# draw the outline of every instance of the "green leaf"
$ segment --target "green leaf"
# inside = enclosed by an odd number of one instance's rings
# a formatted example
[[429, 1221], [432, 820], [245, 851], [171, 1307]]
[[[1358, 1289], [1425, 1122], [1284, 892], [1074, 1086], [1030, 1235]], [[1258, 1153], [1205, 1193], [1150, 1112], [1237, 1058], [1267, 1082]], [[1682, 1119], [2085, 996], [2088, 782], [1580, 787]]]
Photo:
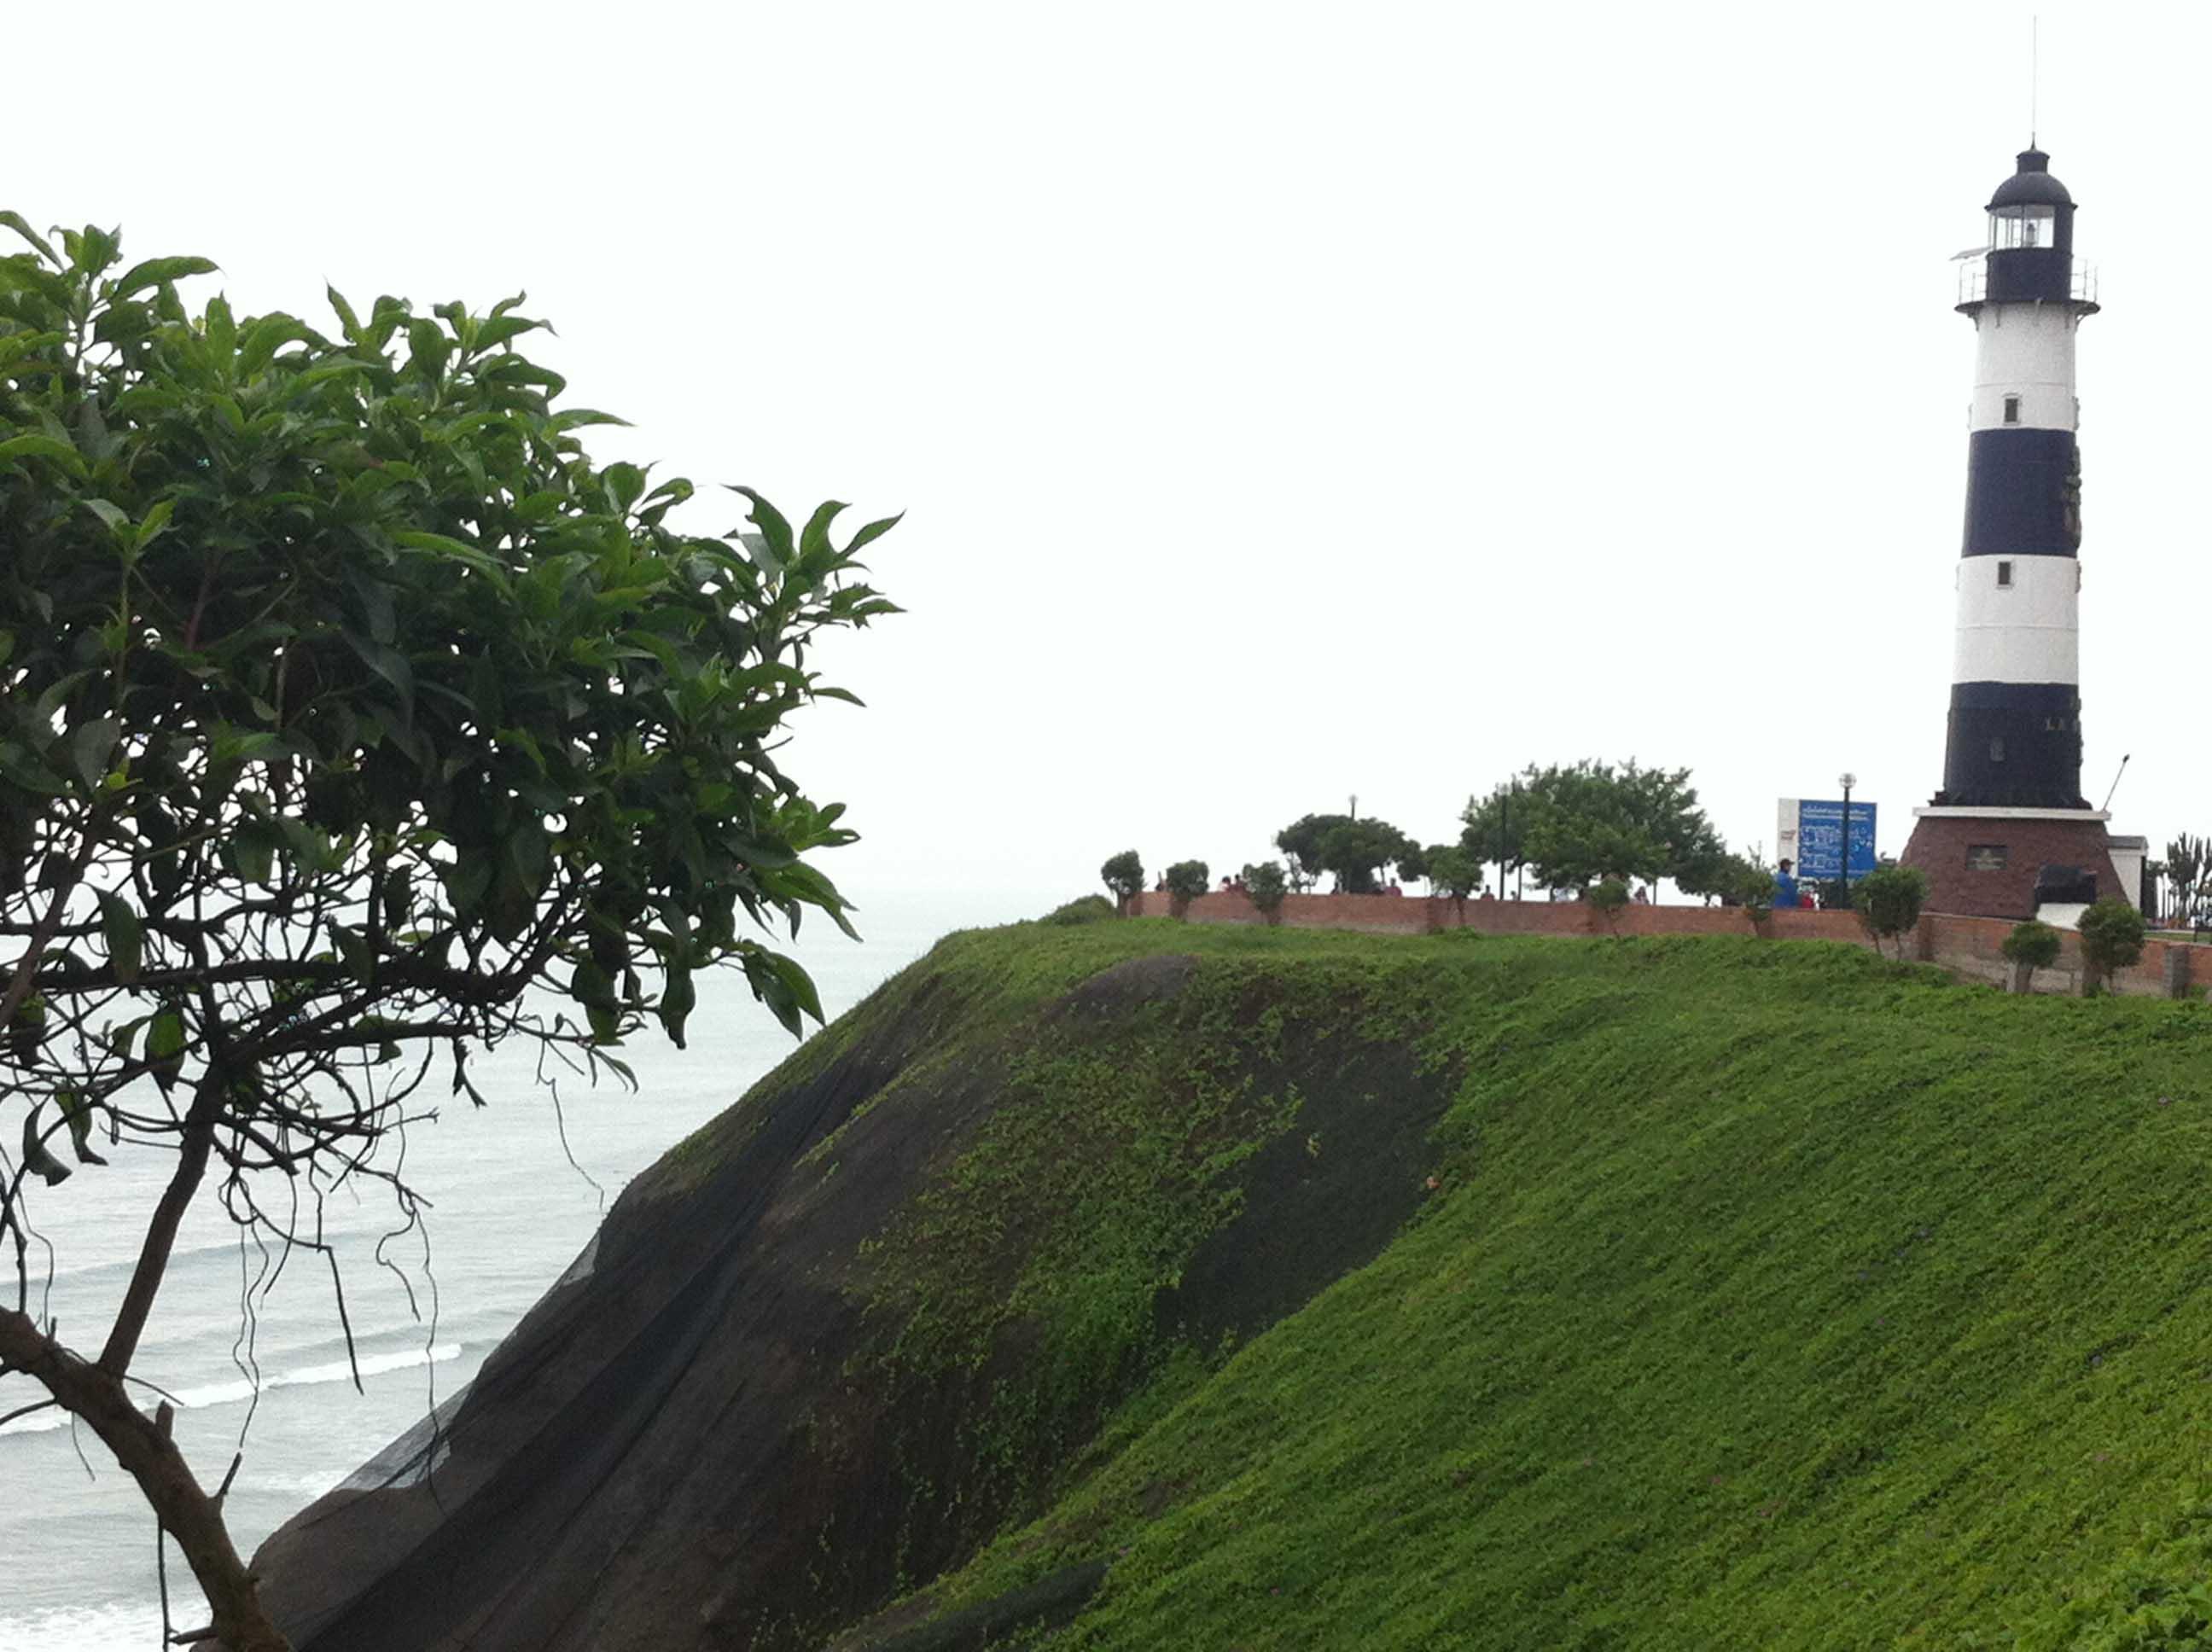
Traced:
[[105, 1166], [108, 1162], [90, 1148], [89, 1141], [94, 1114], [90, 1104], [74, 1086], [63, 1089], [58, 1094], [58, 1100], [70, 1136], [74, 1152], [80, 1163]]
[[670, 1040], [680, 1049], [685, 1048], [684, 1026], [689, 1016], [696, 1007], [696, 993], [691, 971], [683, 966], [672, 966], [667, 972], [666, 983], [657, 1009], [657, 1013]]
[[414, 690], [413, 671], [406, 657], [390, 646], [348, 629], [344, 634], [345, 640], [368, 668], [390, 685], [399, 696], [404, 712], [411, 716]]
[[107, 772], [110, 757], [115, 750], [121, 734], [121, 721], [111, 716], [76, 726], [70, 732], [69, 742], [73, 767], [88, 787], [96, 785]]
[[110, 501], [100, 498], [86, 498], [79, 501], [111, 530], [119, 532], [126, 527], [129, 522], [128, 513]]
[[56, 1185], [68, 1179], [72, 1173], [70, 1167], [55, 1157], [45, 1146], [39, 1124], [45, 1102], [33, 1103], [26, 1116], [22, 1130], [21, 1154], [26, 1171], [39, 1175], [49, 1185]]
[[793, 537], [788, 521], [770, 504], [751, 488], [734, 485], [732, 489], [748, 499], [753, 506], [749, 518], [760, 529], [759, 538], [779, 569], [790, 564], [794, 556]]
[[0, 441], [0, 462], [25, 459], [42, 459], [59, 465], [74, 475], [82, 477], [87, 473], [83, 459], [74, 446], [67, 441], [42, 434], [28, 433]]
[[143, 946], [143, 926], [138, 914], [118, 894], [103, 890], [99, 896], [102, 930], [117, 981], [125, 986], [135, 985], [141, 971]]
[[111, 301], [124, 299], [143, 290], [191, 276], [213, 272], [219, 267], [209, 259], [188, 256], [151, 258], [134, 266], [111, 284], [107, 295]]
[[0, 210], [0, 226], [11, 229], [37, 249], [49, 263], [59, 264], [51, 245], [45, 239], [33, 231], [20, 213], [11, 210]]
[[142, 550], [167, 529], [174, 508], [174, 499], [164, 498], [155, 504], [135, 530], [132, 544], [135, 550]]
[[846, 548], [846, 556], [854, 556], [866, 545], [892, 529], [902, 519], [903, 512], [896, 515], [869, 523], [859, 531]]
[[550, 428], [557, 434], [588, 425], [610, 425], [629, 428], [629, 422], [610, 413], [589, 408], [571, 408], [556, 414], [549, 422]]
[[810, 562], [819, 557], [826, 557], [833, 554], [830, 536], [830, 530], [836, 516], [849, 507], [841, 502], [832, 501], [824, 502], [817, 508], [800, 533], [799, 554], [802, 560]]

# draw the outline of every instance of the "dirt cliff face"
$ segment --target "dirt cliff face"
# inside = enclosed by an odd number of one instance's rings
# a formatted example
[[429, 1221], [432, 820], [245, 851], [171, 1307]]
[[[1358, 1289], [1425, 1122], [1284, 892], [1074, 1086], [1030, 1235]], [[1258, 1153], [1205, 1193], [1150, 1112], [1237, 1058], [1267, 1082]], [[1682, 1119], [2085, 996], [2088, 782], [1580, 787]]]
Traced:
[[1378, 1003], [1374, 971], [1333, 973], [1329, 962], [1115, 956], [1103, 938], [1023, 942], [1004, 935], [955, 937], [821, 1037], [624, 1193], [589, 1257], [526, 1319], [449, 1412], [403, 1442], [272, 1536], [256, 1559], [270, 1605], [305, 1652], [447, 1648], [505, 1652], [610, 1647], [811, 1649], [957, 1564], [1062, 1484], [1115, 1406], [1168, 1360], [1207, 1357], [1294, 1311], [1328, 1281], [1376, 1254], [1423, 1197], [1428, 1138], [1455, 1082], [1449, 1062], [1425, 1059], [1403, 1004]]

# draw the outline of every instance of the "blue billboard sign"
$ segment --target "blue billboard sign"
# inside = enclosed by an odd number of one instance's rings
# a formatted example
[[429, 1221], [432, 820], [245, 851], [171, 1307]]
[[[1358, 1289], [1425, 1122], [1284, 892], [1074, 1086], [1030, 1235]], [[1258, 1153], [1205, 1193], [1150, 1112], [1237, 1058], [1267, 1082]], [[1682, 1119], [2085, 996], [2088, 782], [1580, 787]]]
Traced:
[[1802, 879], [1829, 880], [1843, 875], [1855, 880], [1875, 869], [1876, 804], [1853, 800], [1850, 806], [1848, 872], [1843, 863], [1843, 802], [1805, 799], [1799, 802], [1796, 875]]

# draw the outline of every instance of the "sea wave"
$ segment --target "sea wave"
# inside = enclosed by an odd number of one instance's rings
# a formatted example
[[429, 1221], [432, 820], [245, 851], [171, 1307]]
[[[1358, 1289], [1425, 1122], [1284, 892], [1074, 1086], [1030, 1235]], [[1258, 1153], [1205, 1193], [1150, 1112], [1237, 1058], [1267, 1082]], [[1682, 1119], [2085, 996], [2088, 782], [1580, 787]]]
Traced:
[[158, 1605], [149, 1600], [37, 1612], [20, 1616], [0, 1611], [0, 1647], [20, 1649], [38, 1648], [42, 1652], [117, 1652], [118, 1648], [146, 1646], [159, 1641], [161, 1622]]
[[[462, 1345], [445, 1342], [426, 1349], [417, 1347], [360, 1357], [357, 1367], [362, 1379], [452, 1360], [461, 1355]], [[253, 1382], [243, 1379], [174, 1391], [174, 1399], [180, 1410], [199, 1410], [251, 1400], [258, 1390]], [[259, 1393], [278, 1388], [351, 1381], [355, 1367], [350, 1362], [341, 1360], [264, 1375], [258, 1385]], [[71, 1419], [68, 1412], [56, 1409], [38, 1412], [0, 1426], [0, 1437], [67, 1428]]]

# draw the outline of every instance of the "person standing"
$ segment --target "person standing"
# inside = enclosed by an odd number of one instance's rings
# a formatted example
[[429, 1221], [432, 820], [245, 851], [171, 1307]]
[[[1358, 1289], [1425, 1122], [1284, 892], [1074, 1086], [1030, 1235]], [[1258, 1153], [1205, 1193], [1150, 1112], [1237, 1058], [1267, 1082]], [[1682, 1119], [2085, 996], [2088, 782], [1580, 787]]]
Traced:
[[1779, 860], [1775, 878], [1775, 892], [1772, 904], [1777, 908], [1796, 908], [1799, 903], [1798, 882], [1793, 873], [1793, 863], [1788, 857]]

